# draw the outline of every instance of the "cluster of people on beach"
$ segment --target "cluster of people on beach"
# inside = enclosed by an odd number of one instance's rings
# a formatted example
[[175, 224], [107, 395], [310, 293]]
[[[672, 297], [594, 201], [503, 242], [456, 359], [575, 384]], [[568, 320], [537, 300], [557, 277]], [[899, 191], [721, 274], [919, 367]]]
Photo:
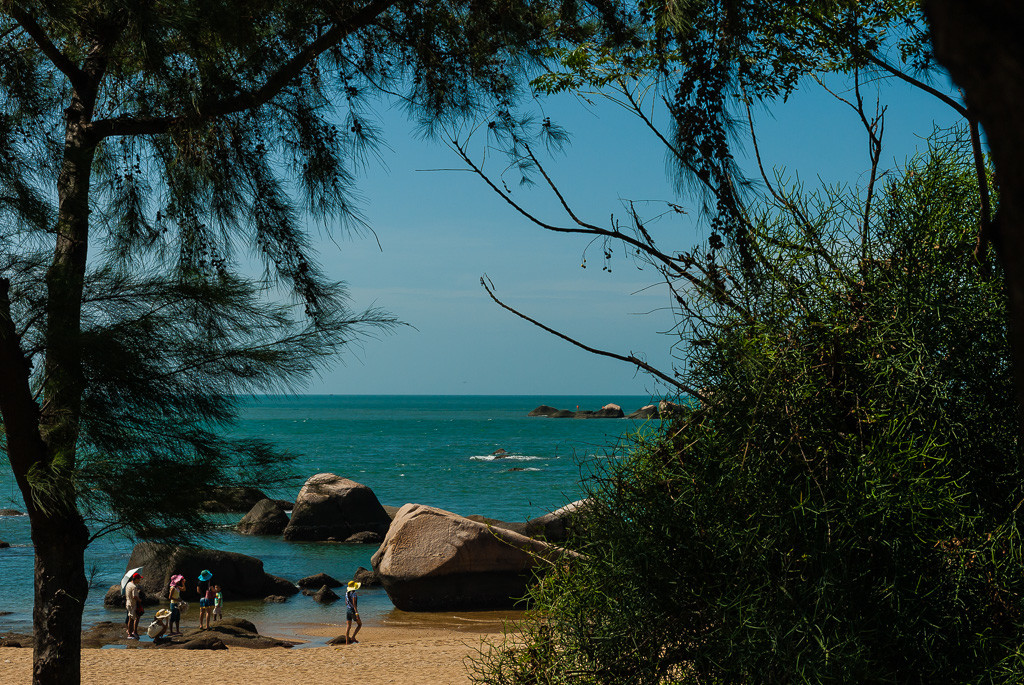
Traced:
[[[182, 599], [182, 593], [186, 588], [184, 575], [176, 574], [171, 577], [168, 590], [169, 608], [157, 610], [153, 621], [147, 630], [147, 636], [155, 639], [182, 635], [180, 628], [180, 616], [188, 609], [188, 603]], [[196, 591], [200, 598], [200, 630], [210, 629], [212, 620], [220, 620], [223, 616], [223, 594], [219, 585], [211, 582], [213, 574], [208, 570], [204, 569], [197, 578]], [[126, 614], [126, 630], [128, 640], [139, 640], [138, 624], [141, 617], [145, 612], [138, 583], [144, 577], [137, 571], [133, 571], [124, 587]]]
[[[176, 574], [171, 577], [168, 590], [169, 608], [157, 610], [153, 621], [147, 629], [147, 635], [155, 641], [164, 637], [180, 636], [180, 618], [189, 606], [182, 598], [182, 593], [186, 588], [184, 575]], [[223, 594], [220, 586], [211, 582], [213, 575], [209, 570], [204, 569], [197, 578], [196, 591], [200, 598], [199, 630], [211, 629], [211, 620], [223, 619]], [[128, 640], [139, 640], [138, 626], [141, 616], [145, 613], [139, 583], [143, 577], [139, 570], [129, 572], [127, 582], [124, 586], [127, 636]], [[357, 643], [356, 636], [363, 625], [359, 615], [357, 590], [362, 586], [355, 580], [348, 582], [345, 595], [346, 619], [346, 643]]]

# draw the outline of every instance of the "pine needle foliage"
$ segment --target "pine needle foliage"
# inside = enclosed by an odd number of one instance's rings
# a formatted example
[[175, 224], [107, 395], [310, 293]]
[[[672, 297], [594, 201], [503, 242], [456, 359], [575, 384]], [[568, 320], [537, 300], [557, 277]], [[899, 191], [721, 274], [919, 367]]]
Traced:
[[750, 244], [763, 270], [746, 281], [734, 251], [729, 280], [747, 315], [722, 307], [708, 288], [702, 320], [695, 323], [689, 381], [708, 390], [706, 400], [682, 418], [641, 435], [630, 455], [591, 482], [594, 505], [574, 545], [581, 553], [540, 581], [530, 594], [534, 606], [516, 639], [482, 654], [474, 682], [495, 684], [616, 683], [960, 683], [1019, 682], [1024, 671], [1019, 645], [1024, 569], [1020, 505], [1024, 498], [1007, 335], [1007, 305], [1001, 278], [982, 275], [974, 258], [979, 192], [968, 149], [951, 135], [886, 182], [866, 234], [860, 231], [857, 204], [804, 198], [810, 225], [795, 225], [786, 212], [761, 211]]

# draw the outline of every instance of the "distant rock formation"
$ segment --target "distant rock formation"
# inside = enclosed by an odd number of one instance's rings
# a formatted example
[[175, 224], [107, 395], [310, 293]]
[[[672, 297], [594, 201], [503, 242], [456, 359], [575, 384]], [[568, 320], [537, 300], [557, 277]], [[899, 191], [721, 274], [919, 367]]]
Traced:
[[247, 535], [280, 535], [289, 523], [289, 519], [285, 511], [277, 501], [265, 498], [256, 503], [252, 508], [239, 522], [235, 527], [237, 532]]
[[299, 492], [290, 520], [283, 534], [285, 540], [312, 540], [325, 541], [331, 538], [346, 542], [351, 536], [364, 531], [385, 535], [391, 522], [390, 518], [371, 489], [354, 481], [327, 472], [310, 477]]
[[527, 416], [534, 417], [563, 418], [623, 418], [624, 414], [620, 406], [615, 404], [609, 403], [597, 411], [587, 410], [580, 410], [574, 411], [557, 409], [548, 405], [542, 405], [531, 411]]
[[383, 543], [370, 560], [395, 608], [406, 611], [439, 611], [511, 608], [524, 595], [536, 569], [545, 563], [571, 553], [554, 546], [496, 526], [488, 526], [440, 509], [417, 504], [407, 504], [399, 511]]

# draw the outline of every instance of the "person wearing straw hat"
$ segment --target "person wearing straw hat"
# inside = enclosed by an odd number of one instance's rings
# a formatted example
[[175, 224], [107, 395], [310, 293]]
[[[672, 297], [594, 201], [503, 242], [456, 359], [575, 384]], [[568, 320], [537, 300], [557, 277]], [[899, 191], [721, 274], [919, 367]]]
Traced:
[[210, 580], [213, 574], [208, 570], [204, 569], [201, 573], [198, 578], [197, 592], [200, 597], [199, 603], [200, 609], [200, 630], [209, 629], [211, 616], [214, 606], [215, 594], [212, 586]]
[[155, 614], [155, 619], [149, 626], [147, 630], [147, 635], [155, 641], [164, 635], [168, 630], [168, 624], [164, 621], [172, 615], [170, 609], [160, 609]]
[[[348, 582], [345, 597], [347, 623], [346, 634], [346, 642], [350, 644], [359, 642], [355, 638], [362, 626], [358, 610], [358, 598], [356, 592], [361, 586], [361, 582], [353, 581]], [[355, 631], [350, 633], [353, 621], [357, 622]]]

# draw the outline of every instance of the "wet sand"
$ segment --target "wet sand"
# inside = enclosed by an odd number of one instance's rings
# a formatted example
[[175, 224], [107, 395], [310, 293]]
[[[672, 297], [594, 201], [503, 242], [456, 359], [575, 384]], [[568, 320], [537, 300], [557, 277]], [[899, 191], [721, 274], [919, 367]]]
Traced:
[[[206, 685], [290, 685], [294, 683], [357, 683], [369, 685], [467, 685], [471, 682], [466, 660], [480, 652], [486, 640], [498, 640], [502, 625], [495, 621], [460, 621], [449, 616], [445, 621], [413, 621], [405, 625], [365, 625], [358, 637], [358, 644], [333, 646], [327, 645], [293, 648], [202, 650], [118, 648], [86, 649], [82, 651], [82, 683], [86, 685], [122, 685], [132, 683], [173, 681], [195, 676]], [[28, 685], [31, 681], [32, 649], [0, 648], [0, 683], [7, 685]], [[302, 626], [292, 634], [269, 634], [286, 639], [309, 639], [315, 644], [344, 633], [344, 625], [311, 624]]]

